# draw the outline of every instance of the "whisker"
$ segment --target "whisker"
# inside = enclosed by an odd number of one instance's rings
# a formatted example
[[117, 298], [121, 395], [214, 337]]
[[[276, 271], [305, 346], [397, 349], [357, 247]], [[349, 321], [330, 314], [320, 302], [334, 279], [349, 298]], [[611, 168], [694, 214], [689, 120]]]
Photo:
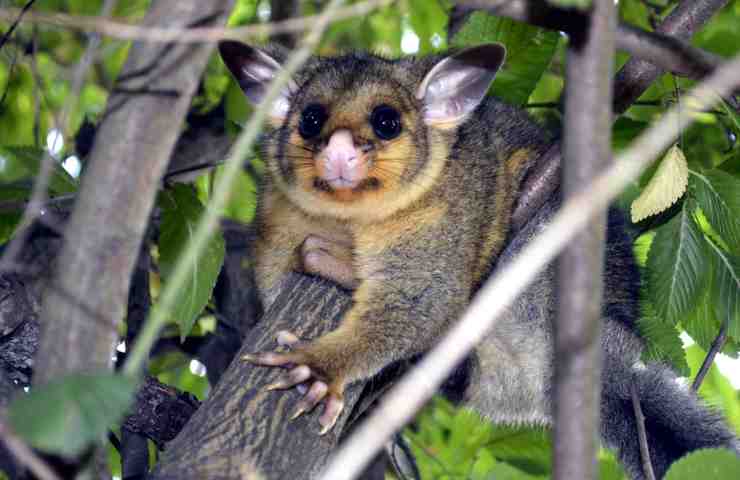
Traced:
[[307, 145], [297, 144], [292, 142], [286, 141], [285, 143], [292, 146], [308, 151], [312, 153], [316, 153], [316, 149], [306, 146]]

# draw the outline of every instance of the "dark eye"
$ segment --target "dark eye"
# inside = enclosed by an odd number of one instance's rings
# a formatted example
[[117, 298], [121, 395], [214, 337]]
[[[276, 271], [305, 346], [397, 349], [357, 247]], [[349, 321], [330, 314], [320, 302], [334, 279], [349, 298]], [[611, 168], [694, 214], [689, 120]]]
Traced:
[[313, 104], [306, 107], [302, 112], [298, 127], [300, 135], [305, 139], [309, 139], [317, 136], [321, 131], [328, 117], [326, 110], [322, 105], [317, 104]]
[[370, 118], [370, 122], [376, 135], [381, 139], [388, 140], [395, 138], [401, 133], [401, 124], [400, 113], [395, 109], [387, 105], [380, 105], [373, 110]]

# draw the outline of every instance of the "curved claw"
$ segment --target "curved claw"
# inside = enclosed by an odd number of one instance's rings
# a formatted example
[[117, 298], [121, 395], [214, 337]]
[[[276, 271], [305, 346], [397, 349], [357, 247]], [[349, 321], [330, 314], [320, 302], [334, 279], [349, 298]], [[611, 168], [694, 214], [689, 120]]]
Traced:
[[268, 352], [266, 353], [262, 353], [246, 354], [241, 357], [241, 359], [256, 365], [267, 366], [275, 366], [286, 367], [290, 365], [298, 363], [291, 353], [282, 353]]
[[309, 412], [315, 408], [324, 398], [328, 391], [328, 386], [323, 381], [315, 381], [306, 394], [298, 403], [294, 412], [289, 419], [294, 420], [304, 413]]
[[264, 388], [267, 391], [289, 389], [308, 380], [312, 375], [310, 368], [305, 365], [299, 365], [291, 370], [276, 381]]
[[330, 395], [326, 401], [324, 411], [319, 419], [319, 422], [322, 427], [319, 435], [324, 435], [332, 429], [336, 423], [344, 408], [344, 403], [343, 399], [335, 395]]

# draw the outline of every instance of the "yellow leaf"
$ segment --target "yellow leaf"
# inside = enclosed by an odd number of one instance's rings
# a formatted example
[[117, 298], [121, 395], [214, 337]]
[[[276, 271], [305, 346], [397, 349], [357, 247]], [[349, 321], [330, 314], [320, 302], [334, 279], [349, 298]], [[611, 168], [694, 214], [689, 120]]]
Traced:
[[675, 144], [666, 154], [649, 182], [638, 197], [631, 204], [631, 216], [634, 223], [638, 222], [649, 216], [660, 213], [672, 206], [686, 191], [688, 182], [688, 166], [683, 151]]

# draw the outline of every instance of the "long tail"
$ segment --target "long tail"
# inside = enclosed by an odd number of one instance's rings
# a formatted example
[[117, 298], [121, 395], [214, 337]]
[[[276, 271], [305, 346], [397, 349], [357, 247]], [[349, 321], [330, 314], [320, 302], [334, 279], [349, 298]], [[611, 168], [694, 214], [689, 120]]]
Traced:
[[702, 405], [693, 392], [678, 382], [675, 374], [667, 368], [653, 363], [636, 369], [625, 366], [622, 360], [606, 358], [603, 380], [601, 435], [605, 444], [616, 451], [626, 470], [635, 479], [644, 479], [635, 417], [630, 389], [635, 385], [645, 419], [645, 427], [652, 465], [656, 478], [662, 478], [672, 463], [689, 452], [700, 448], [726, 447], [740, 453], [740, 443], [719, 413]]

